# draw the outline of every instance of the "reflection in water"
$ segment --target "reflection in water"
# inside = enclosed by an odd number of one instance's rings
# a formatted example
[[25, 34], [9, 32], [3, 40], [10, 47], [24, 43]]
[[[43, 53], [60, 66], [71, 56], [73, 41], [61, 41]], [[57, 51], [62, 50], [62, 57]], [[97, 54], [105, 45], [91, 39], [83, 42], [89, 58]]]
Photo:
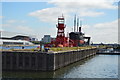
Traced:
[[21, 71], [17, 72], [3, 72], [3, 77], [6, 78], [117, 78], [118, 72], [118, 55], [97, 55], [92, 57], [91, 57], [81, 61], [75, 62], [77, 63], [70, 64], [70, 65], [57, 70], [52, 72], [39, 72], [41, 71], [34, 72], [36, 71], [28, 72], [21, 72], [23, 71], [19, 72]]

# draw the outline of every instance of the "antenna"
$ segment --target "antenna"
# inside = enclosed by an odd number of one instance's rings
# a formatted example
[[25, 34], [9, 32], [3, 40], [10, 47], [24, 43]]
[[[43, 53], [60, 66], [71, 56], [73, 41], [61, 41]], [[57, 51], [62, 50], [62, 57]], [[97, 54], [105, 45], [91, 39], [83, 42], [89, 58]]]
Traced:
[[76, 15], [75, 13], [74, 22], [74, 33], [76, 29]]
[[79, 18], [77, 18], [77, 33], [79, 30]]

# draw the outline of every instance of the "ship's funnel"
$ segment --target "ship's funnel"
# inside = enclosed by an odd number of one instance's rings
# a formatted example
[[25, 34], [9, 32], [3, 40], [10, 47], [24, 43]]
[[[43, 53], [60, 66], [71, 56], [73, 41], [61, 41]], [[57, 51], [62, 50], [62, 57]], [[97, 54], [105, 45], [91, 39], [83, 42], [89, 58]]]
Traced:
[[81, 32], [81, 27], [79, 27], [79, 32]]
[[82, 22], [80, 19], [80, 23], [79, 32], [81, 32]]

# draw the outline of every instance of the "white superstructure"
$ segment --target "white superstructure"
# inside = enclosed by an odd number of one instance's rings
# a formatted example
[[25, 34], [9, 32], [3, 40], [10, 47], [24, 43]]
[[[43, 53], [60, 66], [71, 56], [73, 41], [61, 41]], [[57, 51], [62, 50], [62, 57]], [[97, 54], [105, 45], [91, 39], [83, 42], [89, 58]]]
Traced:
[[0, 45], [33, 45], [33, 43], [29, 42], [30, 41], [20, 40], [12, 40], [0, 39]]

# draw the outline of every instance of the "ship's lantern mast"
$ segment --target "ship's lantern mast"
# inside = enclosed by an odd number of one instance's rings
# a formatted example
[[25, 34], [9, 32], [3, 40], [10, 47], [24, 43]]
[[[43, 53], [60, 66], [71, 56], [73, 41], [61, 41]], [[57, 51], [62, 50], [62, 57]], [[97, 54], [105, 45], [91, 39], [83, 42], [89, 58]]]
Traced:
[[63, 17], [59, 17], [58, 20], [58, 24], [64, 24], [64, 18]]
[[58, 17], [58, 23], [57, 27], [58, 29], [57, 34], [57, 38], [61, 38], [62, 39], [63, 37], [63, 40], [65, 36], [64, 32], [65, 26], [64, 21], [65, 23], [65, 20], [63, 16], [59, 16], [61, 17]]

